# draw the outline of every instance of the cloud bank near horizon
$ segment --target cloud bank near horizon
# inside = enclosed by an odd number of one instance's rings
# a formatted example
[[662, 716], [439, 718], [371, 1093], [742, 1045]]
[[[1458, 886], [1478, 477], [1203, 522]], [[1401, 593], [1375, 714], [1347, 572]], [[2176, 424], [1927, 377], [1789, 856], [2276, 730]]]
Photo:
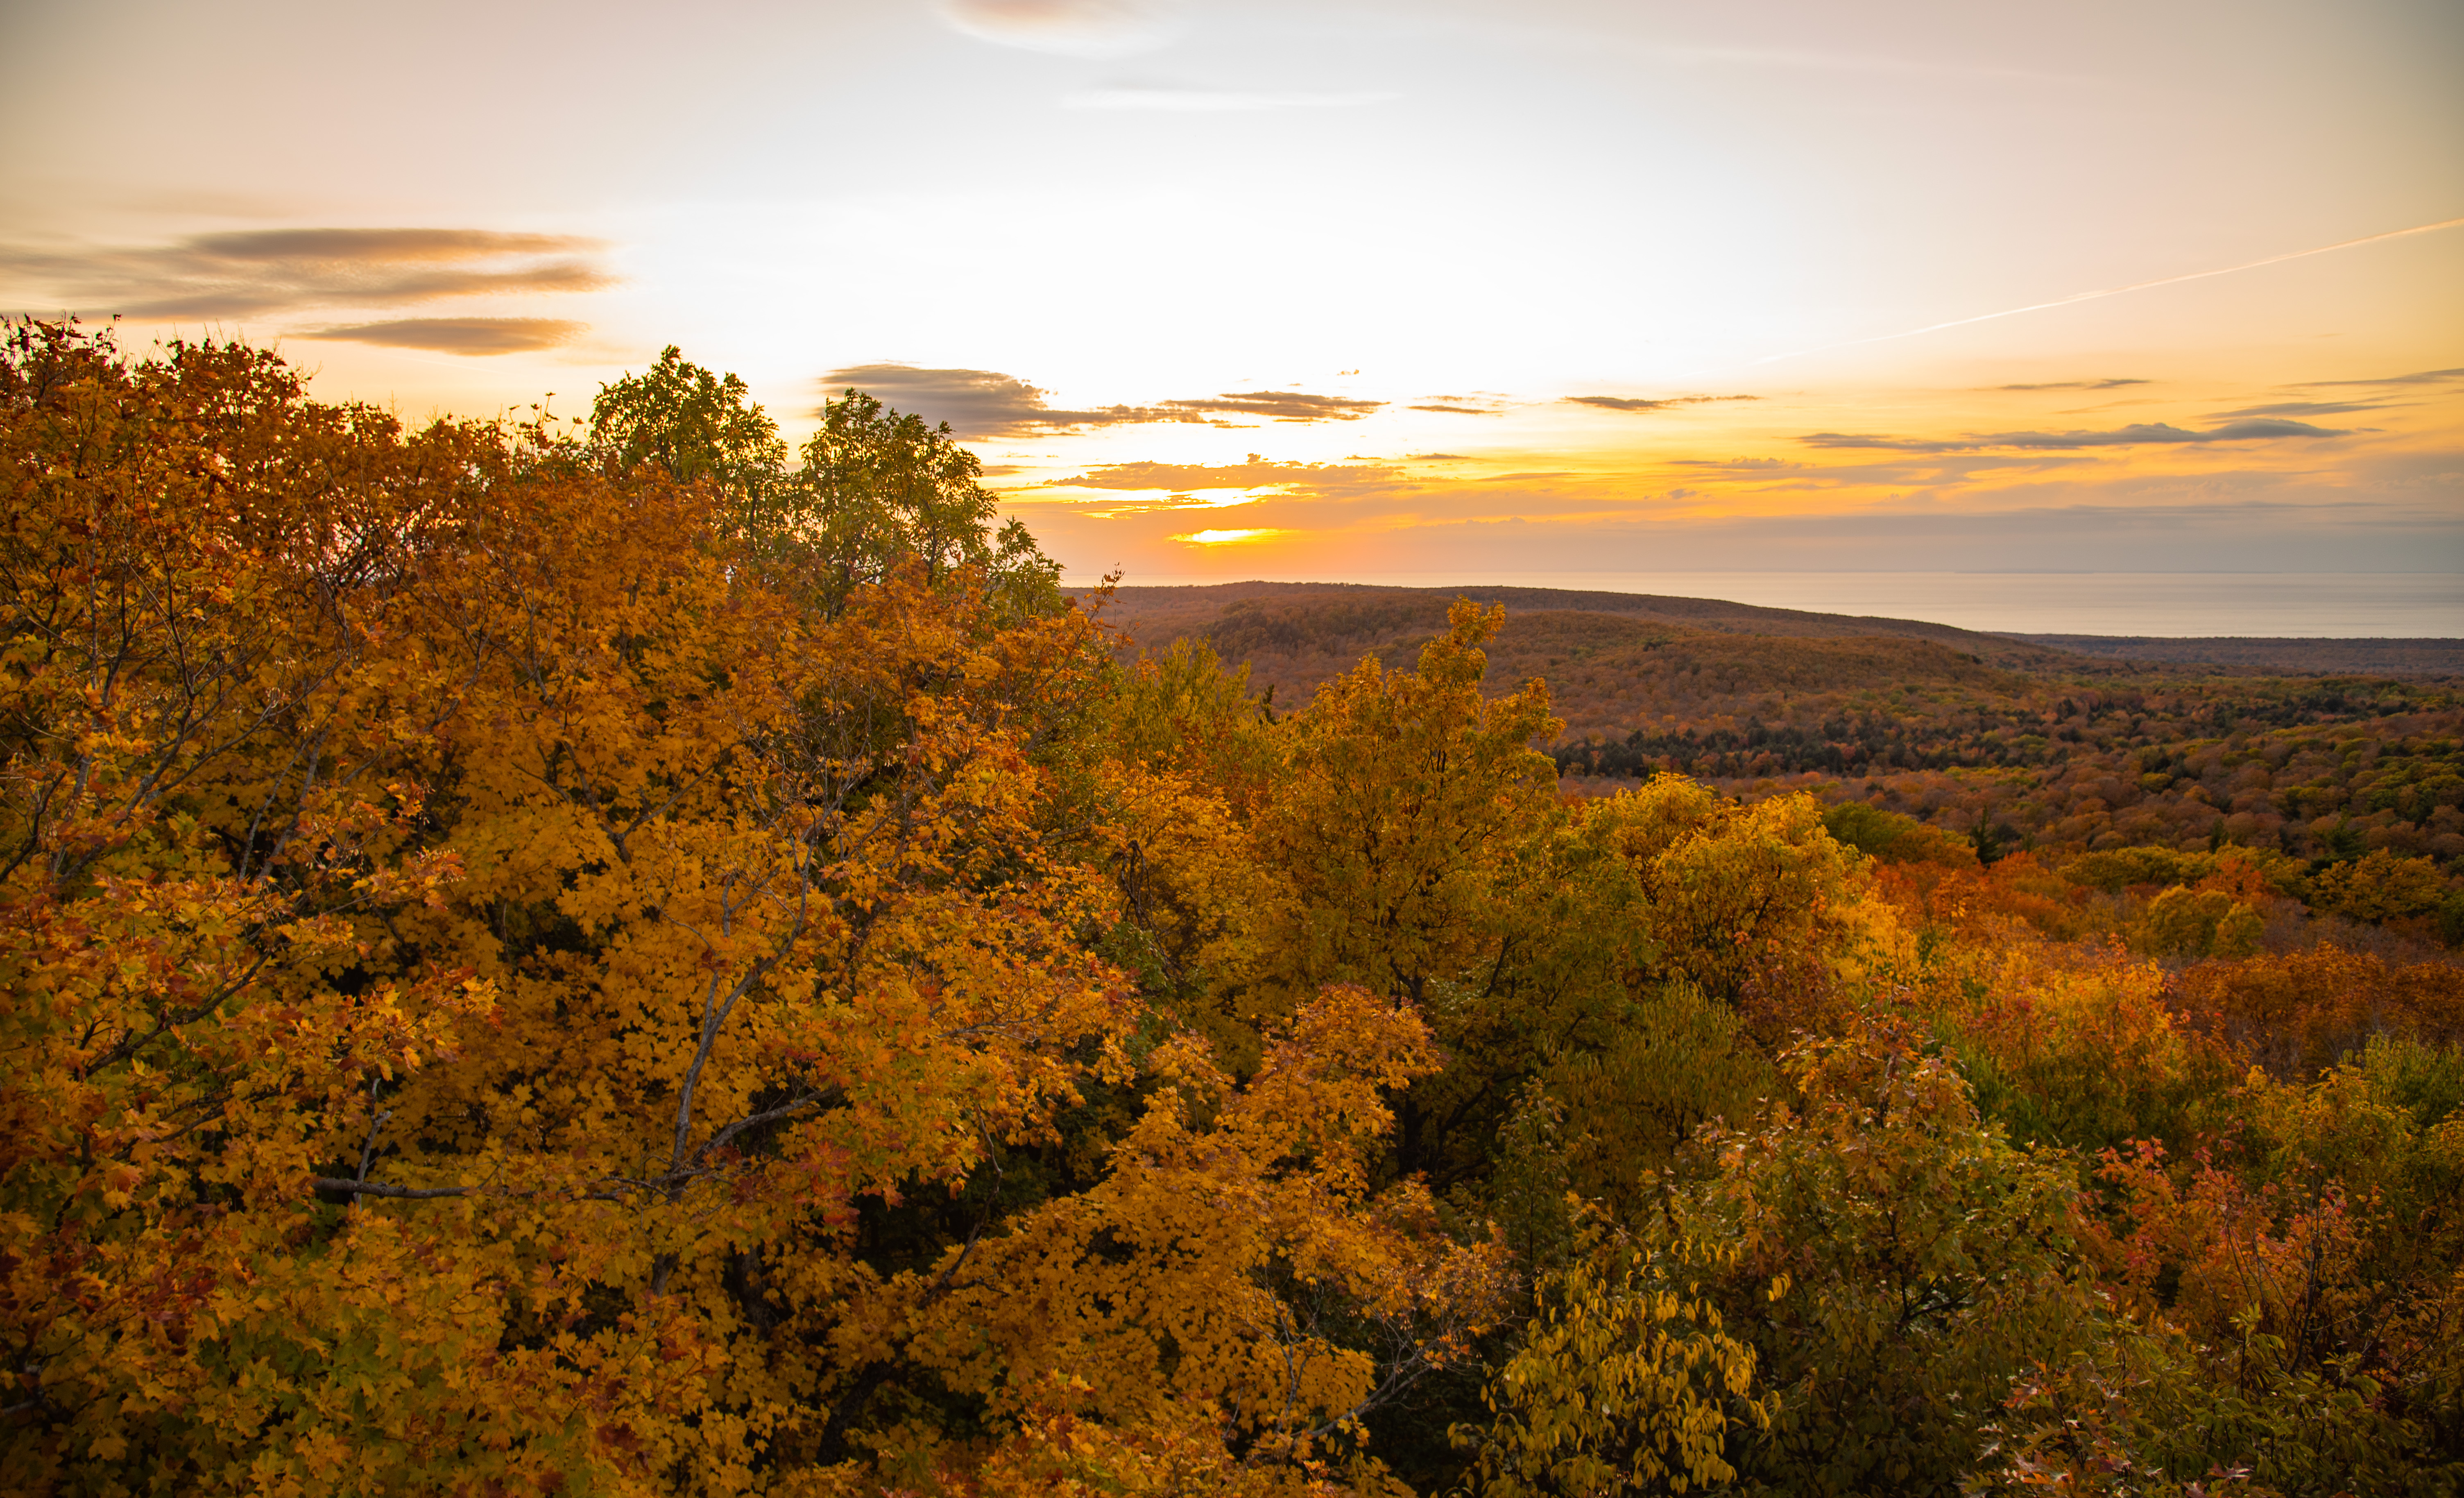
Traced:
[[[1803, 392], [1769, 392], [1761, 403], [1703, 406], [1712, 427], [1636, 425], [1611, 443], [1585, 437], [1549, 414], [1573, 405], [1568, 398], [1512, 406], [1487, 444], [1429, 452], [1375, 445], [1339, 461], [1251, 452], [1241, 462], [1119, 458], [1033, 470], [1004, 499], [1066, 556], [1099, 556], [1171, 574], [1231, 567], [1397, 570], [1484, 563], [1528, 568], [1716, 568], [2096, 569], [2121, 561], [2166, 570], [2464, 570], [2453, 503], [2464, 491], [2464, 447], [2453, 442], [2454, 386], [2396, 377], [2350, 382], [2388, 392], [2385, 399], [2286, 401], [2212, 386], [2157, 401], [2166, 418], [2085, 429], [1942, 430], [1981, 413], [1976, 392], [1901, 392], [1890, 404], [1906, 417], [1928, 408], [1947, 420], [1916, 420], [1881, 432], [1791, 430], [1790, 422], [1836, 403]], [[1171, 512], [1227, 508], [1239, 518], [1200, 533]], [[2344, 415], [2347, 408], [2384, 413], [2384, 425], [2355, 429], [2296, 418]], [[1394, 432], [1413, 408], [1400, 406], [1359, 434]], [[2031, 397], [1988, 386], [1991, 403]]]
[[1286, 389], [1222, 392], [1214, 396], [1165, 400], [1147, 406], [1115, 406], [1087, 409], [1055, 408], [1048, 404], [1046, 390], [1014, 375], [975, 368], [935, 368], [883, 363], [845, 366], [824, 375], [820, 383], [827, 393], [852, 387], [932, 421], [948, 423], [957, 437], [975, 440], [1076, 431], [1114, 426], [1178, 423], [1234, 427], [1271, 423], [1357, 422], [1389, 403]]
[[1565, 397], [1565, 403], [1618, 412], [1648, 412], [1700, 405], [1757, 401], [1763, 397], [1749, 394], [1722, 395], [1698, 395], [1654, 398], [1593, 395]]
[[1828, 449], [1870, 449], [1929, 453], [1966, 452], [1993, 448], [2061, 451], [2093, 448], [2262, 441], [2288, 438], [2328, 438], [2351, 435], [2350, 431], [2284, 419], [2237, 420], [2203, 432], [2161, 423], [2132, 424], [2116, 430], [2058, 432], [2016, 431], [1951, 439], [1903, 438], [1890, 435], [1819, 431], [1798, 438], [1806, 446]]

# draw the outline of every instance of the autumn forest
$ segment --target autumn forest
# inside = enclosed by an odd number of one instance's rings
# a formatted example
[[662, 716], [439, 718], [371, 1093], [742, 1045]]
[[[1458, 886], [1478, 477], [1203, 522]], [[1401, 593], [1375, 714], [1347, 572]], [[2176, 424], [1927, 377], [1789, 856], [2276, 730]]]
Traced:
[[216, 341], [132, 353], [75, 323], [12, 322], [0, 360], [0, 1472], [42, 1494], [1492, 1495], [2454, 1494], [2464, 1483], [2464, 698], [2458, 676], [2131, 660], [1952, 629], [1666, 600], [1358, 589], [1071, 590], [950, 432], [848, 389], [796, 452], [739, 383], [670, 353], [581, 413], [429, 423], [317, 400], [277, 354]]

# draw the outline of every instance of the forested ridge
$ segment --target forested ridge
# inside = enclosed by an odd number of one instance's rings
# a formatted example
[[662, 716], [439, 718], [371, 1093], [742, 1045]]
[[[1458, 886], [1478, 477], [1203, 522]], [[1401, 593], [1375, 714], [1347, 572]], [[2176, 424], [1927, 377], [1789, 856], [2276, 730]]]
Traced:
[[1782, 629], [1777, 648], [1647, 619], [1607, 647], [1592, 624], [1474, 602], [1345, 625], [1378, 639], [1302, 692], [1255, 684], [1234, 635], [1125, 641], [1102, 597], [1074, 601], [950, 434], [848, 390], [794, 454], [739, 383], [668, 356], [603, 390], [588, 418], [403, 423], [373, 408], [318, 404], [275, 355], [210, 342], [133, 358], [74, 325], [12, 324], [2, 359], [5, 800], [0, 800], [0, 1471], [39, 1493], [1498, 1494], [2452, 1494], [2464, 1476], [2464, 972], [2450, 956], [2457, 710], [2437, 683], [2332, 685], [2117, 667], [2048, 677], [2040, 647]]
[[[1511, 616], [1492, 647], [1491, 693], [1528, 676], [1545, 677], [1565, 728], [1549, 747], [1570, 788], [1604, 792], [1661, 772], [1685, 774], [1747, 798], [1794, 792], [1868, 804], [1969, 838], [1989, 860], [2007, 848], [2068, 855], [2126, 845], [2211, 849], [2230, 843], [2323, 868], [2370, 856], [2404, 861], [2416, 916], [2431, 917], [2464, 883], [2464, 684], [2455, 677], [2336, 676], [2099, 659], [1946, 627], [1666, 599], [1534, 589], [1472, 589], [1476, 595], [1546, 606]], [[1199, 640], [1295, 701], [1366, 652], [1404, 659], [1416, 633], [1442, 621], [1443, 601], [1425, 590], [1252, 584], [1229, 588], [1142, 589], [1129, 611], [1133, 632], [1146, 641]], [[2451, 941], [2464, 932], [2464, 903], [2440, 914]]]

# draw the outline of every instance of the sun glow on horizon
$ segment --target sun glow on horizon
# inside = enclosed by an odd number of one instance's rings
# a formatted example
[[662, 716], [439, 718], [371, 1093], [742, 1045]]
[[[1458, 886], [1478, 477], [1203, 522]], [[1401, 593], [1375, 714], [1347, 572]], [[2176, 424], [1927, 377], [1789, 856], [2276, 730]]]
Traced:
[[1204, 546], [1212, 546], [1242, 542], [1287, 534], [1282, 530], [1271, 528], [1254, 529], [1209, 529], [1171, 536], [1170, 540]]
[[[825, 397], [851, 386], [952, 432], [982, 457], [986, 486], [1072, 574], [1272, 567], [1299, 573], [2145, 567], [2195, 572], [2464, 570], [2464, 7], [2415, 0], [2259, 0], [2265, 23], [2219, 29], [2197, 10], [2091, 0], [2058, 28], [2027, 11], [1779, 0], [1685, 12], [1594, 0], [759, 0], [678, 31], [642, 0], [614, 0], [586, 42], [592, 63], [541, 77], [519, 60], [570, 43], [553, 11], [513, 9], [481, 54], [449, 14], [335, 11], [303, 28], [297, 0], [235, 0], [219, 8], [14, 7], [0, 31], [21, 55], [110, 56], [117, 106], [98, 121], [80, 72], [30, 75], [0, 105], [29, 150], [0, 163], [0, 310], [127, 314], [126, 344], [200, 332], [289, 348], [322, 399], [483, 419], [647, 368], [671, 342], [698, 366], [741, 376], [794, 449], [813, 433]], [[185, 79], [259, 69], [276, 55], [289, 91], [194, 103]], [[594, 147], [546, 171], [498, 143], [580, 128]], [[441, 77], [468, 82], [466, 108], [429, 107]]]

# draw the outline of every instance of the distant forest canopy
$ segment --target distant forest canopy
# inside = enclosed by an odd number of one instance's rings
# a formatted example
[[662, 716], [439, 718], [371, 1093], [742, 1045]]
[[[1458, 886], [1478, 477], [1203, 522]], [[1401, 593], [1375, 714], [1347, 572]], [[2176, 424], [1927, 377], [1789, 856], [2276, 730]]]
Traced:
[[2291, 674], [2464, 677], [2464, 639], [2427, 637], [2368, 638], [2155, 637], [2047, 634], [2013, 634], [2009, 638], [2111, 659], [2183, 664], [2213, 670], [2252, 669]]
[[[1602, 788], [1663, 771], [1690, 775], [1749, 799], [1784, 790], [1869, 804], [1957, 833], [1988, 855], [2026, 848], [2056, 854], [2146, 844], [2196, 850], [2234, 845], [2323, 866], [2376, 853], [2434, 864], [2437, 886], [2453, 886], [2464, 858], [2464, 676], [2324, 676], [2097, 658], [1945, 627], [1678, 600], [1518, 589], [1469, 589], [1542, 607], [1513, 614], [1491, 648], [1490, 692], [1541, 676], [1567, 726], [1550, 750], [1571, 786]], [[1425, 590], [1253, 584], [1227, 588], [1125, 589], [1112, 613], [1141, 641], [1199, 638], [1287, 703], [1367, 653], [1398, 659], [1442, 614], [1447, 595]]]
[[[173, 344], [141, 360], [71, 324], [14, 323], [0, 357], [0, 1473], [30, 1494], [1247, 1495], [2448, 1495], [2464, 1484], [2464, 968], [2452, 958], [2453, 856], [2396, 847], [2453, 810], [2437, 687], [2373, 684], [2330, 708], [2299, 683], [2111, 669], [2033, 676], [2033, 645], [1871, 637], [1779, 610], [1763, 637], [1641, 620], [1611, 646], [1589, 613], [1438, 601], [1434, 617], [1345, 616], [1379, 647], [1271, 699], [1196, 631], [1142, 653], [1071, 598], [947, 432], [846, 391], [798, 455], [737, 382], [670, 355], [603, 390], [588, 420], [434, 421], [315, 401], [279, 357], [231, 343]], [[1569, 784], [1559, 696], [1519, 664], [1548, 659], [1602, 732], [1737, 732], [1678, 705], [1816, 697], [1805, 718], [1994, 736], [1978, 704], [2072, 701], [2040, 738], [2136, 767], [2074, 845], [2016, 848], [1949, 813], [1674, 773]], [[2128, 833], [2137, 806], [2215, 775], [2287, 819], [2338, 795], [2320, 848]], [[2139, 739], [2231, 703], [2240, 718], [2182, 759]], [[1898, 772], [1953, 787], [2051, 774], [2053, 762]], [[1272, 613], [1228, 620], [1221, 645], [1287, 642]], [[1608, 667], [1685, 660], [1639, 689]]]

